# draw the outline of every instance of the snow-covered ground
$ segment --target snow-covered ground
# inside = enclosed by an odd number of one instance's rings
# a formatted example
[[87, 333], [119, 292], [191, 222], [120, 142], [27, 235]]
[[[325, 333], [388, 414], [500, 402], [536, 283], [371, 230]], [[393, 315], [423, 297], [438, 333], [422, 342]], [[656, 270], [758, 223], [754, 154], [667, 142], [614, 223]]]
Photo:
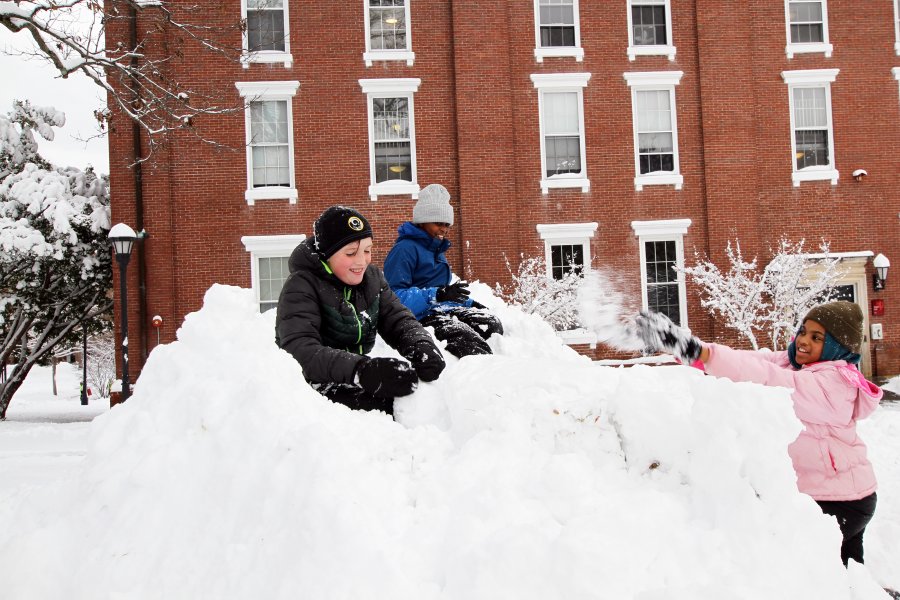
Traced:
[[[900, 409], [887, 403], [859, 426], [879, 475], [879, 507], [866, 535], [867, 565], [841, 566], [837, 524], [797, 489], [786, 447], [799, 433], [787, 390], [723, 381], [682, 366], [616, 368], [592, 363], [564, 346], [543, 322], [503, 305], [477, 283], [474, 295], [501, 315], [507, 334], [491, 341], [496, 355], [449, 359], [441, 379], [396, 402], [397, 423], [383, 414], [354, 412], [325, 400], [304, 384], [299, 365], [273, 345], [273, 314], [258, 315], [250, 291], [214, 285], [201, 311], [188, 316], [174, 343], [154, 349], [128, 403], [112, 408], [77, 405], [77, 373], [62, 371], [60, 398], [50, 399], [46, 371], [38, 371], [16, 398], [0, 431], [0, 577], [3, 599], [278, 599], [589, 599], [886, 599], [881, 586], [900, 587]], [[62, 423], [47, 422], [52, 414], [63, 414]], [[394, 353], [379, 344], [377, 354]]]

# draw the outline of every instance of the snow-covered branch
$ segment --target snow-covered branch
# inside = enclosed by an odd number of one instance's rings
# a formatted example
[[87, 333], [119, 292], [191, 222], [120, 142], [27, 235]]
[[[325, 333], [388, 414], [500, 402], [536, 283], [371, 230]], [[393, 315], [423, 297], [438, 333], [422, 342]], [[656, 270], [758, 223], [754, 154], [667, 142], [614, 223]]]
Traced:
[[[229, 98], [218, 89], [204, 90], [181, 79], [178, 68], [185, 54], [195, 49], [216, 54], [230, 61], [239, 61], [241, 56], [241, 37], [244, 24], [238, 17], [229, 25], [209, 25], [200, 6], [160, 1], [118, 0], [102, 3], [98, 0], [0, 0], [0, 23], [10, 31], [28, 36], [35, 47], [19, 53], [35, 56], [52, 64], [62, 78], [80, 72], [105, 91], [110, 102], [124, 115], [138, 124], [148, 135], [151, 151], [168, 131], [188, 129], [205, 141], [213, 142], [194, 126], [198, 117], [230, 113], [242, 109], [244, 104]], [[108, 126], [113, 110], [95, 112], [102, 129]], [[106, 45], [106, 30], [116, 30], [115, 41]], [[169, 53], [160, 52], [161, 48], [173, 48]]]
[[523, 258], [515, 273], [505, 257], [507, 269], [511, 277], [511, 284], [505, 288], [497, 284], [496, 292], [511, 305], [518, 306], [526, 313], [539, 315], [558, 331], [570, 330], [579, 327], [577, 294], [583, 280], [578, 268], [572, 268], [560, 280], [548, 277], [545, 260], [541, 257]]

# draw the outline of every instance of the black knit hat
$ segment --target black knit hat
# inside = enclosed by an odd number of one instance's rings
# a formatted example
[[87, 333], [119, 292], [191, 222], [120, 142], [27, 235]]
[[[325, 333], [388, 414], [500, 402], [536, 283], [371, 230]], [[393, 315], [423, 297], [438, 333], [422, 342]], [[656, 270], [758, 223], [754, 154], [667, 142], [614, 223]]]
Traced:
[[330, 206], [316, 220], [314, 224], [314, 243], [316, 251], [326, 260], [348, 243], [373, 236], [372, 228], [366, 218], [353, 208], [342, 206]]
[[863, 315], [860, 307], [855, 303], [844, 301], [835, 301], [817, 306], [810, 310], [802, 321], [812, 320], [822, 325], [829, 334], [844, 347], [854, 353], [859, 353], [863, 335], [862, 329], [863, 321]]

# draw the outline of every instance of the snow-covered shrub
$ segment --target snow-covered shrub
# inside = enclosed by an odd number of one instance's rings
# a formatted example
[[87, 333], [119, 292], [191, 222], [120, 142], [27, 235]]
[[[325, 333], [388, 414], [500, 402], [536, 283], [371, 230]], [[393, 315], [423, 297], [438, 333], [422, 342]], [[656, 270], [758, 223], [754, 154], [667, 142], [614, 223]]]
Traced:
[[829, 255], [829, 245], [823, 242], [820, 254], [814, 256], [804, 250], [804, 240], [794, 243], [782, 238], [777, 248], [772, 251], [772, 259], [760, 270], [757, 258], [747, 261], [742, 254], [739, 241], [729, 241], [726, 248], [727, 270], [723, 269], [708, 259], [695, 254], [696, 264], [682, 270], [700, 290], [702, 305], [726, 327], [733, 329], [749, 341], [754, 349], [758, 349], [761, 337], [767, 338], [773, 349], [784, 348], [799, 325], [800, 320], [810, 308], [833, 297], [835, 287], [841, 276], [840, 259]]
[[578, 269], [571, 270], [560, 279], [555, 279], [548, 276], [544, 257], [531, 257], [527, 258], [523, 255], [517, 269], [514, 273], [507, 257], [505, 257], [506, 266], [511, 278], [511, 284], [505, 287], [497, 284], [496, 291], [508, 304], [519, 307], [523, 312], [540, 316], [559, 332], [580, 327], [578, 316], [577, 292], [583, 281]]
[[113, 331], [108, 331], [102, 334], [91, 337], [88, 341], [87, 372], [89, 383], [101, 398], [109, 398], [113, 382], [116, 378], [116, 367], [115, 363], [116, 349]]

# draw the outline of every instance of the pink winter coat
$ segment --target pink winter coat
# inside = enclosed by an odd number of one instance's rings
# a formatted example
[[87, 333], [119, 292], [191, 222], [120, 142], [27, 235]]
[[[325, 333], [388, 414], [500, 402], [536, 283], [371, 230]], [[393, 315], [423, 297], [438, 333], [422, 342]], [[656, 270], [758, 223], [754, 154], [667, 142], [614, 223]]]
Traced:
[[707, 373], [737, 381], [747, 381], [772, 386], [791, 388], [794, 411], [805, 427], [788, 449], [797, 477], [799, 490], [820, 501], [844, 501], [861, 499], [873, 493], [877, 487], [873, 468], [866, 455], [866, 446], [856, 433], [856, 421], [866, 417], [874, 411], [883, 395], [881, 389], [865, 379], [855, 366], [842, 360], [824, 361], [804, 366], [798, 371], [791, 366], [786, 351], [774, 353], [737, 350], [715, 344], [709, 344], [710, 358], [704, 365]]

